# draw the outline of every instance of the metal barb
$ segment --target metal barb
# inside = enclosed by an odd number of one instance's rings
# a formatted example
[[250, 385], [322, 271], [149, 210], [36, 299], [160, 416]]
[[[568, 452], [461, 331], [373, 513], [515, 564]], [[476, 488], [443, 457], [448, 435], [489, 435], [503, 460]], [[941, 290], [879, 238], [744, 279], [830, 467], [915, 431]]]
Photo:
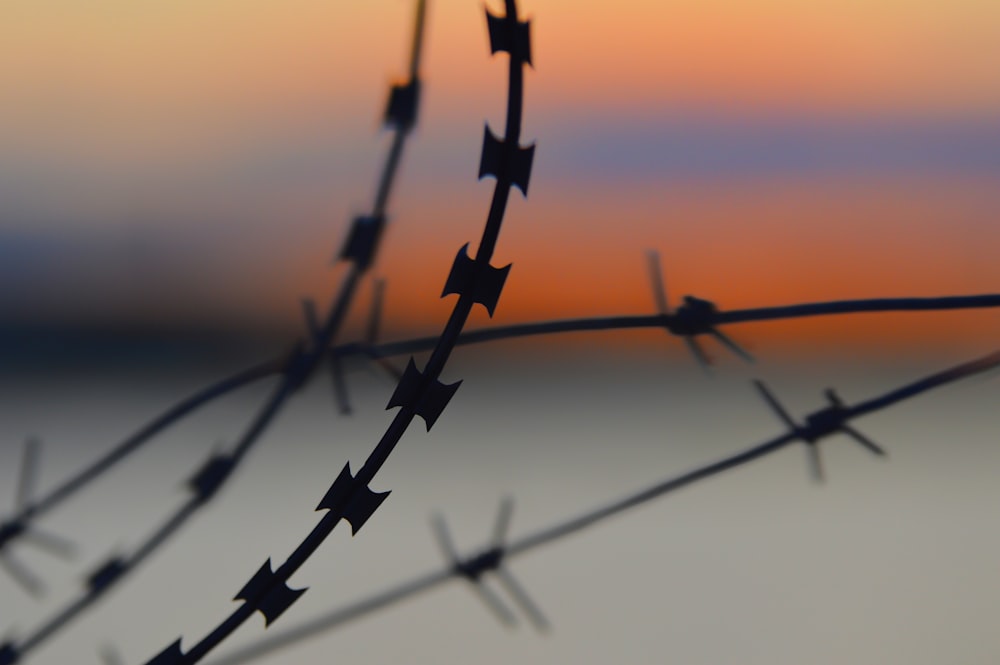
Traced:
[[538, 632], [547, 632], [552, 626], [539, 607], [506, 567], [501, 566], [496, 569], [497, 578], [507, 590], [509, 594], [525, 613]]
[[844, 433], [851, 437], [862, 446], [877, 456], [886, 457], [887, 453], [884, 449], [852, 427], [845, 424], [840, 427]]
[[35, 437], [28, 437], [25, 441], [17, 489], [15, 506], [19, 512], [29, 505], [33, 496], [39, 473], [40, 452], [41, 444], [40, 440]]
[[794, 421], [777, 399], [762, 381], [758, 380], [754, 380], [754, 384], [757, 389], [764, 399], [785, 425], [789, 427], [792, 431], [797, 432], [801, 429]]
[[77, 548], [73, 542], [67, 539], [32, 526], [24, 531], [21, 537], [27, 542], [55, 556], [64, 560], [71, 560], [76, 556]]
[[[348, 393], [346, 378], [344, 373], [341, 355], [331, 349], [328, 353], [328, 368], [330, 373], [332, 389], [339, 413], [343, 415], [351, 415], [352, 409]], [[307, 346], [315, 355], [322, 352], [317, 346], [321, 341], [323, 333], [315, 302], [309, 298], [303, 298], [301, 302], [309, 340]]]
[[301, 303], [309, 342], [307, 346], [311, 348], [315, 346], [321, 335], [321, 326], [316, 305], [314, 300], [310, 298], [302, 298]]
[[503, 498], [500, 504], [494, 527], [493, 538], [493, 543], [494, 547], [502, 547], [506, 540], [510, 525], [514, 506], [514, 502], [512, 497], [508, 495]]
[[497, 594], [489, 587], [483, 584], [481, 580], [467, 578], [472, 584], [472, 589], [503, 625], [510, 628], [516, 626], [517, 620], [513, 612], [505, 605]]
[[[45, 584], [29, 567], [9, 552], [4, 552], [2, 548], [15, 538], [20, 538], [36, 547], [64, 560], [72, 558], [75, 553], [75, 546], [68, 540], [28, 525], [26, 521], [19, 520], [6, 523], [0, 529], [0, 565], [26, 592], [35, 597], [41, 597], [45, 591]], [[25, 440], [16, 493], [16, 510], [23, 513], [31, 504], [39, 476], [41, 441], [35, 437], [29, 437]]]
[[8, 552], [0, 552], [0, 566], [29, 594], [37, 598], [42, 596], [45, 591], [45, 586], [41, 579], [24, 564]]
[[756, 359], [729, 337], [714, 327], [709, 332], [718, 339], [721, 343], [732, 351], [736, 355], [749, 363], [754, 363]]
[[372, 298], [372, 302], [364, 338], [369, 345], [374, 345], [377, 341], [381, 326], [382, 315], [384, 304], [384, 297], [386, 286], [386, 279], [375, 279], [372, 284], [373, 288]]
[[819, 436], [815, 436], [809, 429], [796, 423], [778, 400], [762, 381], [754, 379], [754, 384], [758, 391], [773, 411], [788, 428], [790, 433], [803, 442], [806, 447], [808, 463], [811, 475], [814, 481], [821, 484], [825, 481], [824, 469], [818, 443]]
[[663, 327], [671, 334], [682, 337], [692, 355], [703, 369], [709, 372], [712, 360], [696, 339], [697, 335], [710, 334], [737, 356], [750, 363], [755, 361], [753, 357], [728, 336], [719, 331], [713, 324], [713, 320], [717, 313], [715, 305], [709, 301], [688, 295], [684, 297], [684, 302], [676, 312], [671, 311], [661, 265], [660, 256], [656, 250], [647, 250], [647, 260], [648, 274], [657, 310], [664, 320]]
[[711, 369], [712, 363], [710, 358], [699, 343], [693, 336], [685, 335], [683, 338], [690, 351], [704, 371], [711, 376]]
[[378, 354], [375, 348], [381, 329], [385, 292], [387, 284], [386, 280], [380, 278], [373, 281], [372, 303], [364, 336], [364, 344], [361, 351], [372, 363], [380, 368], [391, 379], [398, 382], [404, 373], [386, 358]]
[[474, 591], [480, 599], [494, 614], [501, 623], [508, 627], [516, 626], [516, 618], [509, 608], [504, 605], [499, 596], [483, 583], [482, 576], [490, 562], [486, 557], [475, 557], [465, 560], [461, 559], [452, 538], [444, 516], [436, 512], [431, 519], [432, 527], [436, 541], [446, 561], [452, 568], [454, 574], [461, 577], [471, 584]]
[[461, 577], [471, 583], [481, 598], [505, 625], [514, 625], [515, 616], [484, 583], [482, 577], [491, 571], [514, 602], [524, 613], [539, 632], [546, 632], [551, 625], [539, 607], [513, 575], [503, 564], [506, 556], [506, 541], [514, 506], [513, 499], [507, 495], [500, 503], [493, 530], [491, 547], [464, 559], [458, 554], [443, 516], [439, 513], [432, 515], [432, 526], [440, 549], [446, 560], [452, 567], [453, 574]]
[[789, 429], [790, 433], [807, 445], [809, 465], [813, 478], [819, 483], [825, 482], [825, 474], [818, 444], [822, 439], [835, 434], [845, 434], [873, 454], [882, 457], [887, 456], [886, 450], [849, 425], [847, 420], [858, 413], [848, 408], [832, 388], [824, 391], [824, 396], [831, 405], [806, 416], [804, 426], [795, 422], [773, 394], [762, 381], [755, 380], [754, 384], [767, 403]]
[[530, 621], [539, 632], [545, 632], [549, 630], [551, 624], [524, 588], [516, 579], [507, 567], [503, 565], [506, 554], [506, 542], [514, 507], [514, 502], [512, 497], [508, 495], [501, 500], [494, 528], [493, 541], [493, 550], [496, 554], [496, 565], [494, 570], [500, 583], [506, 588], [509, 595], [528, 617]]
[[344, 373], [342, 359], [340, 355], [336, 353], [330, 353], [328, 361], [328, 365], [331, 377], [332, 387], [335, 398], [340, 414], [345, 415], [349, 415], [353, 412], [348, 393], [346, 377]]
[[449, 562], [453, 563], [458, 561], [458, 554], [455, 548], [444, 516], [440, 513], [435, 513], [431, 518], [432, 529], [434, 533], [436, 541], [445, 559]]
[[658, 313], [669, 317], [671, 314], [665, 286], [665, 281], [663, 277], [659, 252], [651, 249], [647, 251], [647, 264], [650, 282], [653, 293], [654, 301], [656, 305]]

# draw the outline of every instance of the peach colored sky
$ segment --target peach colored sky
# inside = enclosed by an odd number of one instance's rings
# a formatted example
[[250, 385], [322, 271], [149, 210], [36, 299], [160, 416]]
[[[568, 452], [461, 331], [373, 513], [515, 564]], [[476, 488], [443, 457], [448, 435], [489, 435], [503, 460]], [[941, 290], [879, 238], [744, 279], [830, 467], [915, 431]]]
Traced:
[[[661, 250], [674, 296], [692, 292], [731, 307], [865, 296], [926, 295], [999, 291], [1000, 193], [1000, 93], [994, 73], [1000, 58], [1000, 4], [981, 2], [826, 1], [706, 2], [535, 0], [524, 7], [533, 20], [535, 70], [527, 76], [525, 137], [539, 143], [530, 200], [514, 200], [497, 259], [516, 263], [498, 320], [650, 310], [642, 256], [649, 247]], [[7, 2], [0, 12], [0, 206], [0, 247], [27, 241], [39, 257], [30, 269], [6, 268], [4, 297], [32, 310], [93, 312], [115, 318], [156, 308], [159, 317], [212, 317], [261, 323], [293, 320], [301, 293], [323, 296], [333, 289], [328, 264], [350, 217], [367, 207], [386, 142], [376, 127], [387, 84], [404, 71], [412, 6], [403, 0], [333, 3], [317, 0], [214, 0], [154, 2], [48, 0]], [[437, 328], [448, 304], [435, 300], [455, 250], [480, 234], [491, 186], [474, 180], [483, 119], [500, 126], [505, 68], [488, 54], [481, 3], [430, 2], [422, 122], [406, 156], [379, 270], [391, 278], [389, 319], [398, 327]], [[897, 327], [889, 318], [852, 324], [837, 335], [862, 342]], [[976, 340], [996, 339], [996, 316], [965, 317]], [[956, 318], [939, 317], [906, 334], [944, 337]], [[801, 335], [801, 327], [767, 326], [768, 336]], [[60, 253], [50, 249], [55, 237], [66, 239]]]
[[[992, 65], [999, 54], [1000, 6], [978, 0], [945, 2], [886, 0], [843, 2], [795, 0], [680, 2], [634, 0], [612, 3], [539, 0], [526, 4], [525, 14], [534, 18], [538, 88], [532, 93], [536, 108], [573, 102], [632, 109], [636, 104], [736, 104], [759, 109], [808, 109], [820, 112], [997, 112], [1000, 102]], [[0, 68], [6, 100], [21, 108], [61, 96], [95, 104], [95, 111], [123, 105], [140, 110], [210, 115], [212, 109], [226, 114], [243, 102], [251, 117], [269, 112], [284, 116], [296, 108], [343, 97], [343, 90], [366, 90], [394, 69], [409, 18], [410, 4], [397, 0], [362, 3], [330, 3], [317, 0], [221, 0], [133, 3], [123, 0], [98, 0], [85, 6], [71, 0], [17, 1], [4, 3]], [[432, 7], [427, 65], [437, 88], [450, 90], [452, 103], [493, 87], [483, 77], [481, 3], [439, 2]], [[460, 96], [455, 84], [472, 87]]]

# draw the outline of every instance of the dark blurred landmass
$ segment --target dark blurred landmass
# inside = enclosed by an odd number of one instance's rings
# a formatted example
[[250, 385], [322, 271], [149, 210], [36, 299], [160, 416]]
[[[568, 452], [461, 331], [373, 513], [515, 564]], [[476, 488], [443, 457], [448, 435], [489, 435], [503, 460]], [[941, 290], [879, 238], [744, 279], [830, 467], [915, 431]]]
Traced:
[[181, 370], [194, 366], [212, 364], [228, 365], [241, 362], [255, 362], [274, 355], [287, 347], [289, 338], [272, 333], [218, 328], [191, 327], [168, 329], [128, 325], [63, 326], [6, 322], [0, 325], [0, 373], [32, 374], [40, 372], [121, 370], [164, 369], [174, 368]]

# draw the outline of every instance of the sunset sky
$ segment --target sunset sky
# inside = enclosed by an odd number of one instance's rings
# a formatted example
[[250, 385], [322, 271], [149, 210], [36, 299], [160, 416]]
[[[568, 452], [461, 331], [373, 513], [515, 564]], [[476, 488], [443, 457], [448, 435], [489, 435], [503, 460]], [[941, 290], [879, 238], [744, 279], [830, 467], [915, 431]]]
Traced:
[[[327, 305], [349, 268], [335, 259], [353, 217], [368, 211], [391, 136], [379, 125], [389, 87], [406, 73], [415, 0], [7, 0], [0, 4], [0, 491], [0, 519], [9, 514], [26, 434], [46, 442], [39, 487], [48, 491], [177, 401], [238, 368], [234, 355], [281, 347], [303, 333], [302, 297]], [[519, 4], [532, 23], [533, 68], [527, 71], [522, 142], [537, 145], [528, 198], [513, 192], [493, 262], [513, 265], [493, 320], [475, 307], [468, 328], [568, 317], [654, 313], [646, 251], [659, 251], [671, 303], [690, 293], [728, 310], [831, 300], [1000, 293], [1000, 3], [993, 0], [531, 0]], [[996, 370], [866, 418], [863, 429], [892, 452], [877, 461], [840, 438], [829, 455], [830, 483], [811, 486], [798, 449], [686, 492], [517, 566], [558, 626], [551, 637], [498, 629], [455, 589], [360, 627], [263, 662], [471, 662], [664, 662], [666, 646], [680, 663], [992, 663], [996, 655], [997, 529]], [[426, 529], [430, 510], [447, 508], [464, 545], [489, 532], [496, 498], [512, 492], [519, 502], [513, 534], [547, 524], [779, 434], [781, 425], [748, 383], [765, 377], [799, 417], [820, 408], [828, 385], [852, 404], [998, 349], [1000, 310], [862, 315], [737, 325], [724, 329], [759, 360], [745, 365], [708, 339], [721, 370], [708, 377], [662, 330], [585, 334], [458, 349], [441, 378], [466, 382], [432, 433], [416, 422], [372, 487], [394, 493], [361, 539], [339, 529], [291, 582], [310, 589], [293, 623], [442, 561]], [[224, 493], [109, 597], [39, 649], [37, 663], [97, 662], [96, 646], [113, 643], [132, 665], [184, 634], [185, 648], [233, 608], [230, 598], [265, 556], [284, 557], [318, 519], [312, 507], [347, 459], [358, 469], [394, 413], [383, 408], [396, 383], [357, 364], [347, 371], [354, 416], [335, 414], [325, 372], [283, 409]], [[403, 157], [374, 276], [388, 279], [382, 339], [439, 333], [456, 299], [439, 297], [456, 251], [480, 238], [494, 184], [477, 180], [484, 121], [502, 132], [508, 58], [490, 55], [482, 0], [429, 0], [420, 119]], [[183, 483], [211, 452], [231, 451], [274, 384], [264, 381], [210, 403], [67, 502], [41, 525], [81, 545], [72, 564], [18, 549], [54, 591], [37, 602], [0, 574], [4, 640], [22, 638], [67, 603], [105, 556], [129, 553], [188, 491]], [[373, 290], [364, 283], [340, 340], [358, 339]], [[256, 618], [227, 648], [262, 632]], [[133, 342], [141, 353], [106, 361]]]
[[[533, 21], [534, 70], [526, 78], [525, 140], [538, 142], [529, 200], [512, 202], [496, 261], [515, 264], [496, 318], [499, 323], [546, 317], [651, 311], [643, 252], [659, 249], [673, 298], [692, 292], [729, 308], [843, 298], [989, 293], [1000, 290], [1000, 223], [1000, 94], [994, 64], [1000, 60], [1000, 6], [976, 0], [954, 2], [868, 1], [669, 2], [637, 0], [609, 3], [537, 0], [522, 9]], [[388, 137], [377, 128], [388, 85], [404, 73], [413, 8], [402, 0], [363, 2], [208, 0], [169, 2], [19, 0], [5, 4], [0, 29], [0, 300], [9, 323], [66, 326], [299, 330], [299, 297], [328, 298], [340, 274], [329, 266], [352, 216], [368, 208]], [[492, 184], [475, 182], [484, 119], [501, 128], [506, 73], [503, 58], [489, 58], [481, 3], [438, 2], [429, 7], [421, 123], [407, 149], [376, 274], [389, 278], [387, 325], [389, 332], [434, 331], [451, 305], [437, 297], [455, 251], [480, 235]], [[749, 331], [758, 344], [840, 340], [884, 345], [903, 325], [910, 344], [996, 339], [998, 316], [858, 317], [829, 325], [769, 325]]]

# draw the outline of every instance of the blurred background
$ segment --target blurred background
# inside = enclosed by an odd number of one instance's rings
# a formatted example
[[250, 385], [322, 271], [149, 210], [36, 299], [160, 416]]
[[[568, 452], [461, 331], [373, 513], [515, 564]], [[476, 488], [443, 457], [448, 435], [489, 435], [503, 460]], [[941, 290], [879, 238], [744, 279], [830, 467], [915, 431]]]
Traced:
[[[30, 433], [46, 441], [41, 488], [53, 486], [181, 397], [239, 367], [284, 350], [301, 331], [300, 297], [328, 302], [346, 268], [333, 262], [352, 216], [368, 210], [390, 136], [378, 127], [388, 87], [405, 73], [414, 7], [410, 1], [216, 0], [161, 2], [18, 0], [0, 8], [0, 484], [0, 506], [13, 505], [21, 441]], [[659, 249], [671, 299], [690, 293], [728, 309], [851, 298], [974, 294], [1000, 291], [1000, 90], [993, 79], [1000, 54], [1000, 7], [972, 0], [950, 2], [581, 2], [538, 0], [521, 4], [532, 23], [534, 69], [527, 74], [523, 142], [538, 142], [529, 200], [513, 195], [494, 263], [514, 265], [492, 324], [654, 311], [643, 251]], [[337, 656], [371, 662], [887, 663], [996, 663], [1000, 539], [995, 528], [996, 375], [943, 389], [857, 424], [891, 451], [886, 463], [843, 441], [830, 441], [826, 487], [810, 486], [803, 451], [792, 449], [511, 563], [556, 626], [551, 636], [501, 629], [458, 583], [260, 662], [325, 662]], [[822, 388], [836, 384], [846, 401], [858, 401], [997, 348], [1000, 315], [981, 312], [837, 317], [726, 328], [760, 360], [750, 368], [714, 345], [719, 370], [706, 378], [677, 339], [658, 331], [579, 335], [458, 349], [443, 378], [465, 383], [430, 435], [414, 427], [376, 483], [394, 494], [357, 540], [338, 531], [293, 582], [312, 588], [273, 631], [440, 563], [426, 523], [431, 509], [447, 510], [461, 545], [477, 546], [487, 537], [499, 496], [515, 495], [514, 536], [779, 433], [747, 379], [765, 377], [797, 416], [819, 408]], [[282, 415], [213, 508], [84, 618], [26, 662], [98, 662], [97, 648], [113, 641], [127, 662], [142, 662], [182, 633], [188, 646], [232, 608], [229, 599], [268, 556], [283, 557], [317, 519], [311, 510], [347, 458], [359, 465], [392, 416], [382, 410], [393, 386], [359, 365], [350, 376], [356, 416], [337, 417], [324, 375]], [[454, 301], [438, 297], [456, 250], [480, 236], [493, 184], [476, 181], [483, 122], [501, 131], [507, 60], [490, 57], [481, 2], [430, 1], [420, 122], [405, 154], [375, 274], [387, 279], [384, 339], [439, 333]], [[127, 551], [185, 495], [178, 487], [213, 447], [237, 438], [268, 386], [258, 386], [219, 402], [176, 428], [43, 524], [80, 542], [80, 558], [71, 566], [18, 549], [48, 580], [52, 593], [37, 602], [0, 577], [0, 635], [22, 636], [77, 592], [79, 577], [116, 550]], [[363, 287], [345, 339], [360, 334], [371, 290]], [[263, 632], [256, 619], [233, 639], [247, 644]], [[469, 327], [491, 323], [477, 308]]]

